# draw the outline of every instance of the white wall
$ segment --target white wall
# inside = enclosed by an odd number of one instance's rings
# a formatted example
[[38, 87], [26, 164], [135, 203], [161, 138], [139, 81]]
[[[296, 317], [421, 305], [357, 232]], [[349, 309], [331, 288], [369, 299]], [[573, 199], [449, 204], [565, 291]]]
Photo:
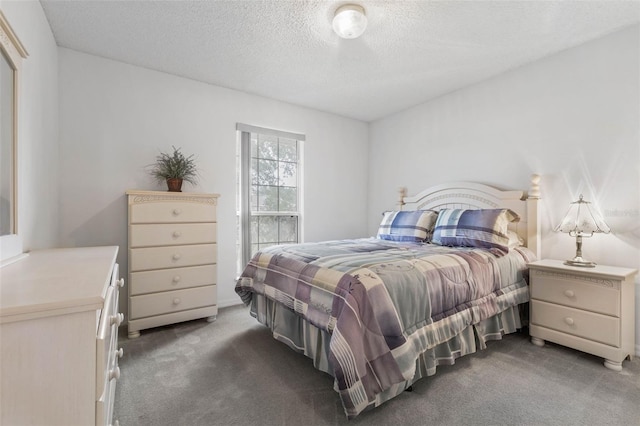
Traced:
[[56, 246], [58, 242], [59, 197], [58, 186], [59, 163], [58, 156], [58, 53], [56, 44], [39, 1], [23, 1], [19, 2], [0, 0], [0, 7], [29, 55], [23, 62], [22, 68], [18, 117], [18, 230], [25, 251]]
[[127, 205], [124, 193], [128, 189], [167, 189], [155, 184], [143, 168], [154, 161], [160, 150], [169, 150], [173, 144], [186, 154], [196, 154], [201, 171], [200, 182], [196, 188], [186, 183], [182, 190], [221, 193], [218, 208], [218, 297], [221, 306], [241, 302], [234, 290], [236, 271], [236, 169], [236, 122], [306, 134], [304, 157], [304, 232], [306, 241], [365, 236], [368, 180], [368, 127], [366, 123], [263, 98], [65, 49], [60, 47], [60, 173], [61, 237], [63, 246], [117, 245], [121, 248], [118, 260], [126, 272], [127, 225]]
[[[19, 226], [26, 250], [49, 247], [118, 244], [121, 248], [118, 260], [126, 271], [126, 189], [158, 189], [142, 169], [162, 149], [175, 145], [198, 155], [203, 167], [200, 186], [188, 190], [220, 193], [219, 218], [220, 301], [225, 304], [238, 302], [232, 288], [235, 274], [235, 122], [305, 133], [305, 235], [307, 241], [372, 235], [376, 230], [382, 210], [394, 207], [397, 187], [407, 186], [412, 194], [427, 186], [449, 180], [475, 180], [506, 188], [528, 188], [530, 173], [543, 174], [543, 257], [566, 259], [574, 253], [574, 242], [567, 236], [550, 231], [579, 193], [600, 205], [614, 235], [599, 235], [585, 241], [584, 255], [600, 263], [640, 268], [640, 138], [639, 29], [638, 25], [375, 122], [368, 127], [364, 123], [75, 52], [57, 48], [39, 2], [0, 0], [0, 6], [30, 55], [24, 62], [19, 127]], [[640, 323], [636, 319], [637, 340], [640, 344]]]
[[[583, 256], [599, 263], [640, 269], [640, 26], [636, 25], [603, 38], [557, 54], [483, 82], [372, 123], [370, 129], [369, 229], [372, 233], [379, 223], [381, 211], [394, 207], [397, 187], [407, 186], [410, 195], [433, 184], [456, 180], [478, 181], [507, 189], [528, 189], [531, 173], [542, 174], [543, 226], [542, 257], [564, 259], [575, 255], [575, 240], [564, 234], [552, 232], [552, 228], [559, 223], [571, 201], [575, 201], [581, 193], [600, 208], [613, 233], [583, 240]], [[640, 289], [636, 293], [636, 341], [640, 346]]]

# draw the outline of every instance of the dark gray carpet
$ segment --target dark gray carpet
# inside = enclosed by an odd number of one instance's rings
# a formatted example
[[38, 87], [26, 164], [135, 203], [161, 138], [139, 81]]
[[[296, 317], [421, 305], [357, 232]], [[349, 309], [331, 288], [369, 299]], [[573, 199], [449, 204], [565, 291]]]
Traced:
[[114, 417], [122, 426], [141, 425], [342, 425], [346, 424], [411, 425], [640, 425], [640, 360], [625, 361], [621, 373], [605, 369], [600, 358], [552, 344], [539, 348], [530, 343], [526, 334], [518, 333], [506, 336], [502, 341], [489, 342], [487, 349], [459, 359], [454, 366], [440, 366], [435, 376], [426, 378], [413, 385], [415, 389], [347, 422], [331, 377], [314, 369], [310, 360], [272, 338], [269, 330], [251, 317], [244, 306], [221, 309], [217, 322], [211, 323], [201, 320], [143, 331], [139, 339], [120, 338], [125, 356], [120, 362], [122, 375], [117, 388]]

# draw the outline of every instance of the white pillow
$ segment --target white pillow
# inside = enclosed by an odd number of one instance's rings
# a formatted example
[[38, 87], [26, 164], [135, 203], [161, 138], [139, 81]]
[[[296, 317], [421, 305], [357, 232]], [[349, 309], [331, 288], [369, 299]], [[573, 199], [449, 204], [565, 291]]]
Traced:
[[508, 229], [507, 234], [509, 239], [508, 244], [508, 248], [511, 249], [517, 247], [523, 246], [524, 245], [524, 241], [515, 231], [509, 230]]

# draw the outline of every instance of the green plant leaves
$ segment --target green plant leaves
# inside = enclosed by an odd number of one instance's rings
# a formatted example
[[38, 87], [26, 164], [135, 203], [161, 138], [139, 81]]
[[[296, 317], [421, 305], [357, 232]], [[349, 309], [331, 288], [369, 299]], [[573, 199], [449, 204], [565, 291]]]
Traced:
[[195, 161], [194, 155], [185, 156], [180, 150], [182, 149], [172, 146], [173, 150], [172, 154], [162, 152], [156, 157], [156, 161], [150, 168], [149, 173], [159, 182], [163, 182], [170, 178], [177, 178], [195, 185], [197, 183], [198, 173]]

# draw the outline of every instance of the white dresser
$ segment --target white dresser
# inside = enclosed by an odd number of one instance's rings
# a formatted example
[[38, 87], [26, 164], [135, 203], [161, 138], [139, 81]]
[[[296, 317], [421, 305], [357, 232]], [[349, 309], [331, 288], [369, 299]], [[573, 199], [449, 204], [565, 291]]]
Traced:
[[122, 350], [117, 350], [118, 328], [124, 317], [117, 312], [119, 288], [124, 285], [124, 280], [119, 279], [116, 258], [118, 247], [99, 247], [41, 250], [32, 252], [25, 258], [0, 269], [0, 425], [111, 425], [116, 382], [120, 375], [117, 359], [122, 356]]
[[530, 332], [532, 343], [542, 347], [547, 340], [605, 358], [604, 366], [619, 372], [622, 368], [622, 361], [627, 358], [632, 359], [635, 349], [635, 290], [634, 277], [637, 271], [633, 269], [597, 265], [593, 268], [589, 268], [564, 265], [561, 260], [542, 260], [529, 264], [530, 276]]
[[143, 329], [206, 317], [210, 321], [215, 320], [218, 312], [216, 279], [217, 273], [216, 214], [217, 194], [146, 191], [129, 190], [128, 195], [129, 312], [128, 333], [130, 338], [138, 337]]

